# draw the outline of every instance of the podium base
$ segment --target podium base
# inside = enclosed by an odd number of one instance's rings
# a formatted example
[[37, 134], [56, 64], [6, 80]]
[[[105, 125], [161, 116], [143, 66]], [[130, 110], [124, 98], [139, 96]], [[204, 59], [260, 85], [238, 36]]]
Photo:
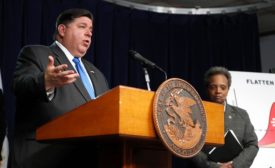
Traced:
[[137, 140], [132, 140], [126, 139], [128, 140], [123, 140], [119, 142], [113, 143], [104, 143], [104, 146], [100, 146], [99, 157], [99, 168], [108, 168], [112, 167], [117, 168], [150, 168], [154, 167], [161, 168], [172, 168], [172, 153], [167, 150], [164, 147], [159, 141]]

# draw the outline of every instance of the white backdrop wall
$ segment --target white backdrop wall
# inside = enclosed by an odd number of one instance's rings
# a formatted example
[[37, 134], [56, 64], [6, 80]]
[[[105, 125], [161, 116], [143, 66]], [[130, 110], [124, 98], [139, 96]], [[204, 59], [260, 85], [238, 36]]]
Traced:
[[[259, 141], [261, 141], [266, 133], [269, 123], [271, 122], [269, 118], [271, 107], [275, 99], [275, 74], [267, 73], [259, 73], [243, 72], [231, 71], [232, 79], [232, 85], [229, 92], [227, 100], [229, 104], [231, 104], [247, 110], [250, 117], [251, 121], [254, 126]], [[259, 152], [251, 168], [275, 168], [275, 163], [274, 159], [275, 153], [275, 147], [268, 148], [264, 147], [260, 147]], [[270, 131], [269, 133], [273, 134], [274, 139], [273, 143], [275, 143], [275, 131]]]

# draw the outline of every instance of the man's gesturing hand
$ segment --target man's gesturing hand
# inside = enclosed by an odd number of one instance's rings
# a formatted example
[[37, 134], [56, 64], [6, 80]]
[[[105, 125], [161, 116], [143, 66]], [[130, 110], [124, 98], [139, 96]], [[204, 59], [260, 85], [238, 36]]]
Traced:
[[72, 82], [76, 81], [77, 77], [79, 77], [78, 73], [76, 73], [72, 70], [65, 70], [69, 67], [68, 66], [67, 64], [57, 65], [59, 66], [54, 66], [54, 58], [51, 56], [49, 56], [49, 62], [47, 66], [47, 68], [44, 74], [45, 82], [45, 89], [47, 90], [52, 89], [63, 86], [67, 84], [74, 83]]

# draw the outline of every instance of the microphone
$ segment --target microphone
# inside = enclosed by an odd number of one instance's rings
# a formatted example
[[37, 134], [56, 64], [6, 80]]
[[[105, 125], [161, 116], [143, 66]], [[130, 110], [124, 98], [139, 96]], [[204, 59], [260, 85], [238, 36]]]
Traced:
[[165, 71], [154, 63], [149, 60], [145, 58], [137, 52], [133, 50], [129, 50], [129, 55], [133, 58], [140, 62], [143, 66], [153, 68], [155, 68], [164, 73], [165, 77], [165, 80], [167, 80], [167, 75], [166, 71]]
[[156, 64], [150, 61], [142, 56], [137, 52], [133, 50], [129, 50], [129, 55], [133, 57], [132, 58], [136, 59], [138, 61], [143, 65], [147, 67], [154, 68], [155, 68]]

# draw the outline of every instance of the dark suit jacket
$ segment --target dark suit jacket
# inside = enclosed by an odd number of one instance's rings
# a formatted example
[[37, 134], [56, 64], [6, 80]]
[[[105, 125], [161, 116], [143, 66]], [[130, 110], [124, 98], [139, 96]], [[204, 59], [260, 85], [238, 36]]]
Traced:
[[[0, 90], [0, 152], [2, 151], [2, 145], [5, 137], [6, 131], [5, 121], [4, 106], [4, 100], [3, 96], [4, 97], [1, 88]], [[0, 154], [0, 160], [2, 160], [2, 155]]]
[[[240, 108], [227, 104], [224, 116], [225, 128], [225, 132], [229, 129], [233, 130], [241, 144], [242, 144], [244, 148], [242, 152], [236, 157], [233, 160], [233, 167], [236, 168], [249, 168], [253, 162], [253, 161], [257, 154], [258, 150], [258, 140], [254, 130], [254, 128], [249, 118], [249, 117], [248, 113], [244, 110]], [[211, 147], [206, 147], [208, 146], [204, 147], [203, 152], [199, 152], [199, 154], [191, 159], [196, 166], [196, 167], [205, 168], [209, 167], [210, 168], [219, 168], [218, 164], [208, 160], [206, 152], [207, 153], [213, 148]]]
[[[66, 64], [68, 65], [68, 69], [75, 70], [63, 52], [54, 42], [51, 46], [46, 46], [36, 45], [24, 47], [21, 51], [18, 58], [14, 75], [13, 87], [16, 97], [16, 119], [13, 163], [19, 167], [37, 168], [44, 167], [63, 167], [60, 165], [64, 157], [64, 153], [70, 154], [68, 151], [60, 152], [64, 147], [60, 147], [60, 145], [51, 145], [40, 143], [35, 141], [35, 130], [40, 126], [46, 123], [54, 118], [67, 112], [91, 100], [80, 79], [80, 78], [72, 84], [57, 88], [55, 88], [54, 98], [50, 101], [49, 101], [45, 91], [44, 78], [44, 70], [46, 69], [48, 62], [48, 56], [50, 55], [54, 57], [55, 65]], [[92, 64], [84, 59], [81, 59], [91, 79], [94, 86], [96, 97], [108, 90], [108, 84], [103, 74]], [[47, 160], [51, 160], [48, 165]], [[55, 159], [57, 163], [53, 163]]]

